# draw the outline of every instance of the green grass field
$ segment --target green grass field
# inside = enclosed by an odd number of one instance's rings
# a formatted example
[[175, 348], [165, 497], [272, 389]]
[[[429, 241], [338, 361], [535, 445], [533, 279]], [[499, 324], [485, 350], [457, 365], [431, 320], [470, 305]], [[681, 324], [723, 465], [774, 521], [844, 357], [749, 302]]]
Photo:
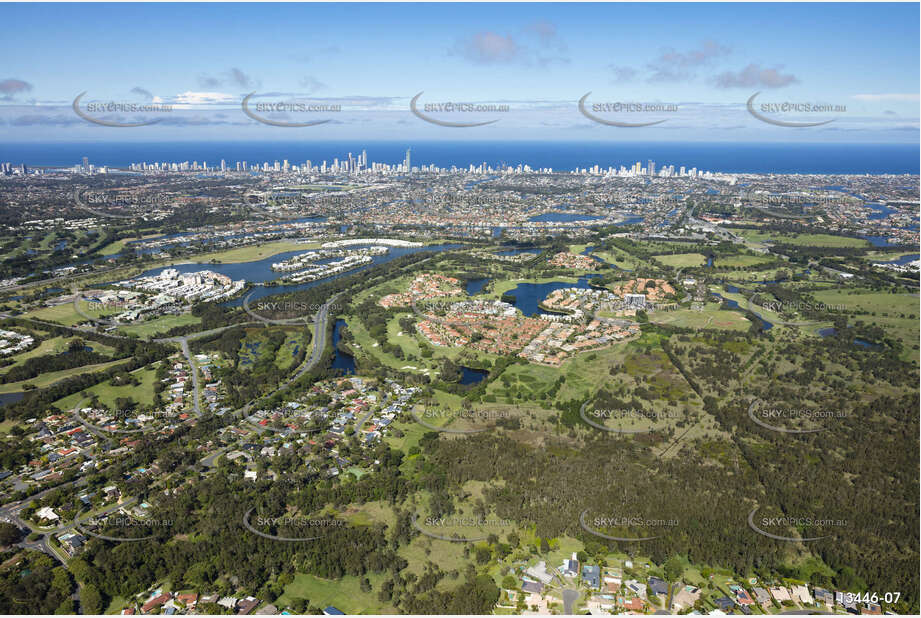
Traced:
[[[69, 302], [51, 307], [45, 307], [27, 312], [23, 317], [54, 322], [66, 326], [73, 326], [79, 323], [88, 321], [86, 317], [82, 316], [76, 311], [73, 303]], [[104, 312], [91, 312], [85, 309], [84, 312], [91, 316], [99, 316], [104, 315]], [[110, 311], [109, 314], [119, 313], [117, 311]]]
[[639, 259], [624, 251], [615, 247], [609, 250], [603, 250], [593, 251], [591, 254], [603, 260], [616, 266], [621, 269], [632, 270], [642, 263]]
[[827, 247], [866, 247], [871, 245], [866, 239], [838, 236], [827, 234], [784, 234], [777, 232], [765, 232], [756, 230], [733, 228], [727, 228], [734, 233], [752, 242], [761, 243], [768, 241], [777, 244], [787, 244], [804, 246]]
[[849, 309], [869, 312], [871, 315], [860, 315], [849, 318], [849, 325], [859, 320], [868, 325], [875, 325], [881, 327], [894, 338], [902, 342], [903, 349], [901, 358], [906, 361], [918, 363], [919, 354], [917, 348], [920, 334], [918, 317], [921, 313], [918, 296], [910, 294], [891, 294], [883, 292], [874, 292], [863, 289], [845, 289], [837, 288], [812, 292], [817, 302], [832, 306], [843, 305]]
[[[81, 338], [77, 336], [69, 337], [58, 336], [41, 341], [37, 347], [34, 349], [8, 357], [14, 361], [12, 365], [0, 368], [0, 373], [4, 373], [13, 367], [21, 365], [31, 358], [42, 356], [62, 353], [67, 350], [69, 344], [76, 339]], [[114, 352], [114, 348], [95, 341], [90, 341], [84, 340], [89, 347], [92, 347], [93, 351], [101, 354], [112, 355]]]
[[[133, 324], [120, 325], [117, 330], [125, 335], [135, 334], [142, 338], [147, 338], [164, 333], [177, 326], [183, 326], [189, 324], [200, 324], [200, 319], [189, 314], [181, 315], [167, 315]], [[26, 313], [25, 317], [54, 322], [66, 326], [72, 326], [88, 321], [86, 317], [77, 312], [73, 303], [65, 303], [60, 305], [38, 309]], [[107, 311], [96, 311], [90, 308], [89, 302], [81, 304], [81, 311], [92, 318], [110, 316], [122, 313], [121, 308]]]
[[104, 256], [113, 255], [119, 253], [124, 250], [126, 244], [133, 239], [121, 239], [107, 245], [100, 250], [99, 253]]
[[730, 255], [732, 256], [719, 257], [714, 260], [714, 267], [719, 268], [748, 267], [770, 262], [771, 260], [770, 256], [750, 255]]
[[875, 292], [864, 289], [843, 289], [839, 288], [813, 292], [816, 301], [830, 305], [843, 305], [849, 309], [854, 309], [871, 313], [880, 316], [899, 317], [903, 315], [916, 318], [921, 312], [921, 307], [918, 296], [911, 294], [891, 294], [883, 292]]
[[298, 243], [291, 241], [278, 241], [265, 244], [248, 246], [227, 250], [203, 254], [195, 257], [195, 263], [207, 263], [212, 261], [222, 263], [238, 263], [261, 260], [281, 253], [293, 251], [305, 251], [319, 247], [321, 243]]
[[303, 351], [309, 347], [303, 329], [297, 328], [295, 329], [286, 329], [287, 336], [285, 342], [279, 349], [276, 354], [275, 361], [276, 366], [282, 369], [290, 369], [295, 358], [294, 351]]
[[0, 434], [8, 434], [13, 427], [17, 425], [18, 421], [14, 419], [6, 419], [0, 423]]
[[709, 303], [700, 311], [689, 309], [681, 309], [676, 311], [662, 312], [655, 312], [650, 315], [650, 322], [684, 328], [700, 329], [707, 328], [741, 331], [747, 331], [752, 323], [736, 311], [720, 311], [718, 303]]
[[201, 319], [190, 314], [183, 314], [181, 315], [164, 315], [151, 320], [123, 326], [119, 326], [118, 331], [126, 335], [136, 335], [141, 338], [145, 339], [163, 334], [178, 326], [183, 326], [191, 324], [200, 325]]
[[686, 253], [684, 254], [656, 255], [652, 257], [657, 261], [667, 266], [676, 267], [695, 267], [704, 265], [706, 262], [706, 257], [699, 253]]
[[131, 359], [122, 359], [109, 362], [79, 367], [53, 372], [46, 373], [28, 380], [0, 385], [0, 393], [10, 393], [23, 391], [25, 385], [30, 384], [38, 388], [44, 388], [67, 378], [84, 373], [92, 373], [109, 369], [118, 365], [127, 363]]
[[347, 576], [334, 580], [327, 580], [298, 572], [291, 584], [285, 587], [284, 593], [273, 603], [281, 610], [291, 603], [294, 598], [308, 599], [311, 605], [323, 608], [331, 605], [348, 614], [395, 614], [395, 608], [379, 601], [377, 596], [380, 585], [387, 577], [387, 573], [372, 573], [367, 576], [372, 586], [371, 592], [363, 592], [360, 587], [360, 578], [355, 576]]
[[123, 386], [113, 386], [107, 381], [61, 399], [55, 401], [52, 405], [62, 410], [69, 410], [93, 394], [97, 395], [100, 401], [111, 409], [116, 409], [116, 398], [130, 398], [142, 405], [153, 405], [155, 401], [154, 385], [156, 381], [156, 372], [155, 365], [149, 365], [136, 370], [131, 374], [140, 380], [140, 385], [136, 386], [127, 385]]

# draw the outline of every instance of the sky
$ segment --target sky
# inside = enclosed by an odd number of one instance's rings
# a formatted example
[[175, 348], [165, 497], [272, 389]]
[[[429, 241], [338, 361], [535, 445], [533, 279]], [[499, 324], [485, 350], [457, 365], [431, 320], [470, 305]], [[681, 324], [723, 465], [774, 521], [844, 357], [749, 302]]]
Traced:
[[[382, 4], [110, 4], [0, 4], [5, 24], [0, 42], [0, 131], [8, 141], [346, 140], [427, 139], [476, 140], [743, 141], [919, 143], [919, 3], [647, 4]], [[436, 106], [455, 102], [450, 112]]]

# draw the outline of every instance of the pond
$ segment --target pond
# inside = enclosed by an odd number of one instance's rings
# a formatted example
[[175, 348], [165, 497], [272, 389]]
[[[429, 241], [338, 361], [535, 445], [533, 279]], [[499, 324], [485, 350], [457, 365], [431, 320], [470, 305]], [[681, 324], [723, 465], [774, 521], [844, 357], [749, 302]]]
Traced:
[[513, 248], [515, 249], [510, 249], [496, 252], [495, 255], [504, 256], [513, 256], [518, 255], [529, 254], [535, 256], [540, 253], [540, 249], [530, 248]]
[[617, 226], [624, 226], [638, 224], [644, 222], [644, 217], [640, 215], [630, 215], [625, 217], [625, 219], [615, 224]]
[[489, 376], [488, 371], [461, 366], [462, 378], [461, 376], [460, 384], [464, 385], [477, 384]]
[[875, 247], [881, 247], [898, 246], [900, 243], [889, 243], [889, 237], [877, 236], [860, 236], [864, 239], [867, 240]]
[[[733, 299], [729, 299], [715, 292], [711, 292], [713, 295], [726, 302], [727, 306], [733, 309], [741, 308], [739, 303]], [[761, 315], [754, 311], [748, 310], [759, 318], [762, 324], [762, 329], [766, 331], [773, 328], [774, 324], [764, 319]], [[740, 290], [736, 286], [728, 285], [726, 287], [728, 293], [740, 293]]]
[[[881, 345], [859, 338], [855, 338], [852, 344], [869, 349], [877, 349]], [[838, 331], [833, 327], [819, 329], [818, 334], [823, 337], [827, 337], [834, 336]]]
[[907, 254], [902, 256], [896, 260], [884, 262], [880, 262], [878, 263], [888, 264], [903, 265], [921, 259], [921, 255], [917, 254]]
[[490, 278], [479, 278], [475, 279], [467, 280], [465, 288], [468, 295], [475, 295], [482, 291], [483, 289], [490, 280]]
[[0, 394], [0, 406], [3, 406], [21, 401], [24, 397], [25, 393], [23, 392], [14, 392], [12, 393], [4, 393]]

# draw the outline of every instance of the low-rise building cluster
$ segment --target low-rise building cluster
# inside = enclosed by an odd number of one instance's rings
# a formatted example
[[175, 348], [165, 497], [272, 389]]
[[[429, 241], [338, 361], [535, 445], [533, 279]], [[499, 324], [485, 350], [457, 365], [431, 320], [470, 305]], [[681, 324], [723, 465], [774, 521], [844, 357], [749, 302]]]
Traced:
[[0, 356], [5, 356], [18, 353], [27, 350], [36, 341], [32, 336], [19, 333], [12, 331], [0, 329]]
[[532, 362], [553, 366], [560, 366], [564, 361], [581, 352], [603, 347], [637, 334], [640, 327], [634, 323], [624, 324], [611, 320], [602, 320], [597, 318], [586, 324], [575, 324], [553, 323], [541, 331], [518, 355]]
[[270, 268], [274, 271], [282, 272], [295, 271], [304, 268], [306, 264], [326, 259], [346, 257], [356, 255], [365, 255], [374, 256], [387, 254], [390, 250], [386, 247], [380, 246], [374, 246], [370, 247], [349, 250], [337, 249], [321, 249], [308, 251], [291, 257], [280, 262], [273, 263]]
[[460, 287], [460, 281], [455, 278], [433, 273], [425, 273], [419, 275], [410, 283], [408, 291], [402, 293], [386, 295], [378, 301], [381, 306], [386, 308], [397, 307], [405, 307], [415, 303], [420, 303], [431, 299], [463, 295], [463, 291]]
[[548, 259], [549, 264], [555, 267], [582, 270], [596, 270], [599, 266], [599, 262], [592, 257], [568, 252], [559, 252]]
[[350, 254], [338, 260], [322, 264], [318, 264], [310, 266], [296, 272], [282, 276], [281, 281], [287, 283], [302, 283], [320, 280], [342, 273], [359, 268], [373, 262], [373, 258], [369, 255]]

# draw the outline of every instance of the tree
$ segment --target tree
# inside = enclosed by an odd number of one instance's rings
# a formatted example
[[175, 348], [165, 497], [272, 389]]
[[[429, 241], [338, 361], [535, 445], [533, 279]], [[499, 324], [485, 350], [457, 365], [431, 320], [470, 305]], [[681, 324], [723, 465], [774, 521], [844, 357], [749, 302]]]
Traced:
[[18, 527], [10, 523], [4, 522], [0, 524], [0, 546], [6, 546], [11, 545], [19, 541], [22, 536], [22, 531]]
[[76, 613], [74, 603], [72, 599], [68, 597], [62, 601], [59, 607], [55, 610], [55, 614], [60, 615], [72, 615]]
[[86, 584], [82, 587], [80, 596], [83, 612], [85, 614], [101, 614], [103, 609], [102, 598], [101, 594], [96, 586], [92, 584]]
[[69, 596], [73, 587], [73, 583], [70, 575], [64, 567], [58, 567], [53, 570], [52, 582], [51, 586], [60, 596], [65, 597]]
[[677, 581], [681, 576], [684, 569], [682, 559], [676, 555], [670, 558], [664, 565], [664, 571], [667, 581], [672, 582]]

